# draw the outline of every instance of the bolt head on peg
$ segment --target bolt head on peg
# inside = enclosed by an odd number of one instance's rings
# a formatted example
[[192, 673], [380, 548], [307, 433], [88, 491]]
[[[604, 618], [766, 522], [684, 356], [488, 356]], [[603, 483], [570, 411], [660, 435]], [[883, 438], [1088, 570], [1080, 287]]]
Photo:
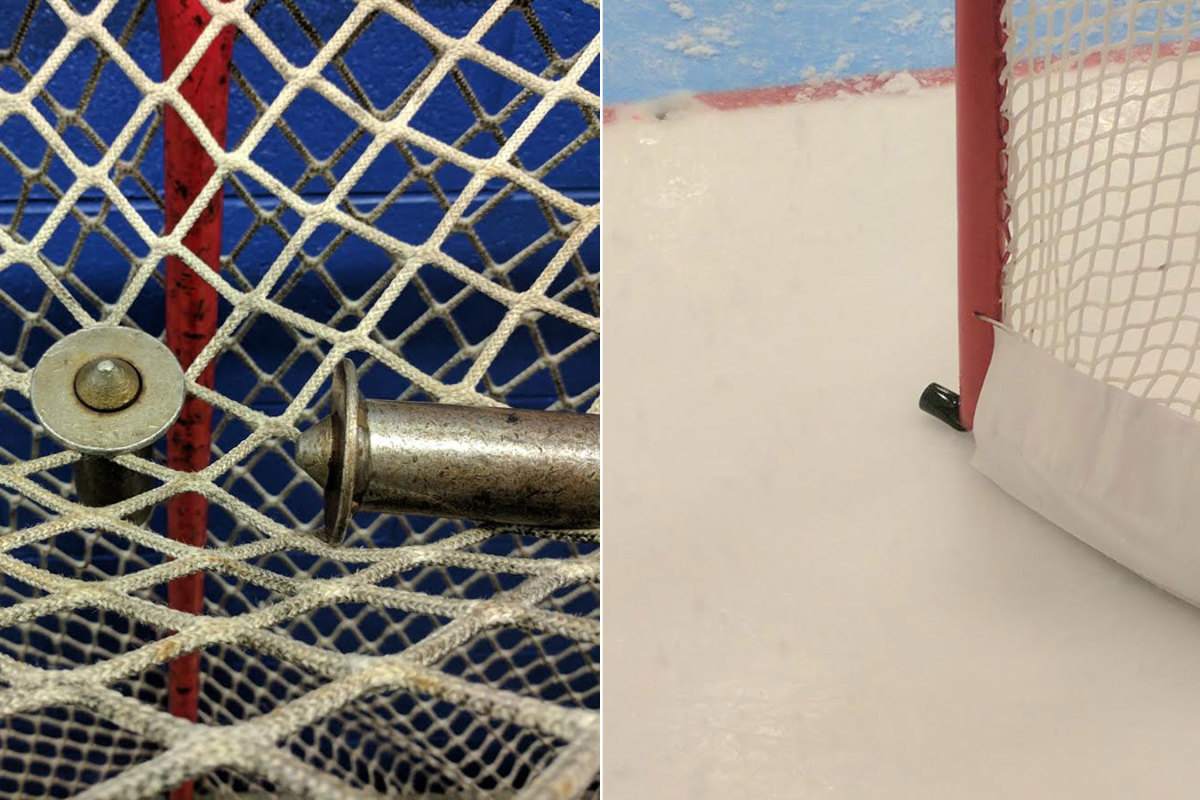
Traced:
[[141, 377], [137, 370], [126, 360], [113, 356], [101, 356], [84, 365], [76, 374], [74, 382], [75, 394], [84, 404], [93, 410], [103, 412], [118, 411], [127, 407], [136, 399], [141, 389]]
[[367, 400], [360, 398], [354, 365], [345, 359], [334, 370], [329, 416], [304, 432], [296, 443], [297, 462], [324, 490], [325, 522], [321, 537], [335, 546], [343, 541], [352, 512], [359, 510], [417, 514], [511, 524], [535, 528], [577, 529], [594, 528], [599, 524], [600, 422], [598, 415], [462, 406], [435, 403]]
[[330, 544], [337, 545], [343, 541], [355, 504], [355, 491], [361, 459], [369, 457], [368, 431], [364, 408], [359, 396], [356, 372], [352, 362], [344, 359], [335, 367], [330, 395], [330, 415], [306, 431], [297, 441], [296, 450], [298, 464], [324, 488], [323, 496], [325, 517], [321, 538]]
[[[155, 486], [152, 477], [129, 470], [110, 460], [111, 456], [133, 452], [149, 458], [151, 445], [165, 434], [181, 412], [185, 391], [184, 371], [171, 351], [151, 335], [129, 328], [98, 326], [72, 333], [50, 346], [31, 373], [30, 398], [33, 411], [48, 435], [65, 447], [89, 456], [75, 465], [76, 491], [84, 505], [105, 506], [134, 496]], [[147, 520], [152, 510], [149, 506], [128, 517], [139, 524]]]

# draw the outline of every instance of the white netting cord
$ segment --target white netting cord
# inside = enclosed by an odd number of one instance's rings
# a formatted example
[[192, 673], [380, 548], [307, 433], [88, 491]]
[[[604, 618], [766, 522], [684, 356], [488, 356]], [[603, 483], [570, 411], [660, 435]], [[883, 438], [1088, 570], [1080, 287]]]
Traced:
[[[25, 181], [16, 213], [0, 231], [0, 272], [27, 267], [46, 288], [39, 310], [27, 307], [0, 283], [0, 302], [57, 338], [71, 331], [46, 319], [46, 308], [59, 303], [74, 325], [137, 324], [136, 313], [165, 256], [183, 259], [230, 304], [216, 335], [188, 371], [188, 391], [218, 409], [211, 465], [188, 474], [130, 455], [118, 461], [159, 481], [155, 489], [101, 510], [74, 503], [69, 473], [75, 454], [50, 450], [33, 420], [10, 412], [5, 423], [25, 426], [32, 438], [28, 457], [1, 447], [0, 482], [6, 501], [34, 521], [0, 538], [3, 607], [0, 611], [0, 736], [7, 759], [1, 771], [33, 797], [43, 790], [92, 797], [151, 797], [193, 778], [201, 796], [503, 796], [526, 787], [530, 796], [566, 796], [587, 791], [598, 769], [598, 569], [594, 532], [575, 532], [565, 545], [518, 530], [401, 520], [409, 543], [369, 547], [390, 523], [383, 516], [361, 521], [346, 548], [331, 548], [303, 532], [319, 521], [297, 498], [312, 487], [284, 445], [320, 411], [322, 387], [338, 359], [357, 353], [363, 375], [382, 368], [408, 384], [394, 396], [497, 406], [539, 373], [550, 373], [558, 396], [549, 408], [597, 410], [598, 386], [572, 390], [561, 371], [572, 358], [586, 357], [599, 335], [598, 276], [580, 254], [599, 224], [599, 203], [580, 203], [550, 184], [551, 173], [598, 135], [599, 99], [579, 83], [598, 57], [598, 22], [583, 48], [559, 55], [530, 3], [492, 2], [464, 35], [447, 35], [409, 3], [361, 1], [325, 36], [306, 20], [302, 2], [281, 2], [314, 48], [311, 60], [294, 64], [256, 19], [269, 2], [203, 3], [213, 17], [176, 71], [159, 81], [130, 53], [151, 2], [100, 2], [79, 14], [64, 0], [47, 0], [66, 31], [35, 70], [8, 54], [24, 88], [0, 92], [0, 123], [19, 116], [47, 145], [43, 163], [27, 164], [0, 142], [0, 154]], [[255, 118], [238, 140], [221, 149], [177, 90], [221, 29], [231, 24], [284, 81], [274, 98], [263, 98], [234, 58], [230, 81], [254, 107]], [[170, 235], [127, 194], [130, 180], [161, 210], [162, 201], [141, 168], [161, 127], [163, 104], [174, 107], [214, 161], [217, 170]], [[431, 52], [429, 64], [392, 104], [377, 109], [367, 101], [345, 53], [382, 16], [419, 35]], [[198, 550], [127, 522], [121, 516], [186, 492], [204, 495], [229, 528]], [[218, 191], [232, 191], [254, 217], [214, 273], [180, 243]], [[117, 298], [107, 300], [80, 275], [79, 247], [57, 262], [48, 255], [65, 221], [106, 240], [130, 266]], [[284, 112], [304, 91], [317, 94], [353, 123], [354, 131], [332, 156], [317, 157], [290, 127]], [[478, 226], [520, 194], [541, 209], [546, 231], [507, 259], [494, 259]], [[102, 72], [113, 65], [136, 87], [141, 99], [117, 134], [107, 140], [89, 127], [86, 112]], [[172, 658], [201, 652], [201, 720], [193, 725], [165, 713], [165, 671]], [[329, 261], [350, 237], [378, 247], [391, 263], [360, 296], [345, 296]], [[546, 68], [533, 72], [480, 44], [499, 19], [522, 15], [546, 54]], [[453, 82], [476, 120], [456, 137], [439, 138], [413, 125], [436, 87]], [[380, 221], [396, 201], [421, 182], [442, 208], [430, 235], [409, 242]], [[525, 167], [521, 149], [562, 105], [576, 106], [586, 123], [537, 166]], [[47, 86], [85, 41], [96, 47], [97, 63], [75, 109], [59, 102]], [[384, 153], [400, 152], [410, 170], [370, 209], [355, 204], [355, 187]], [[164, 605], [165, 583], [199, 569], [210, 583], [204, 616], [187, 615]], [[285, 182], [256, 159], [256, 150], [271, 131], [281, 132], [306, 166], [301, 178]], [[404, 356], [407, 342], [435, 322], [448, 330], [457, 353], [432, 369]], [[478, 64], [521, 87], [499, 110], [486, 111], [461, 66]], [[252, 344], [262, 320], [277, 324], [293, 342], [290, 354], [269, 369], [256, 361]], [[196, 378], [219, 357], [237, 360], [254, 385], [236, 392], [201, 387]], [[313, 275], [339, 301], [336, 312], [319, 319], [288, 306]], [[28, 395], [25, 335], [11, 352], [0, 353], [0, 389]], [[263, 230], [284, 241], [261, 276], [239, 269], [241, 254]], [[504, 309], [486, 336], [469, 333], [459, 311], [481, 296]], [[519, 330], [536, 353], [526, 366], [499, 380], [491, 370]], [[386, 331], [389, 310], [414, 289], [428, 309], [399, 332]], [[30, 236], [19, 227], [31, 187], [54, 199], [46, 218]], [[551, 317], [575, 328], [577, 338], [556, 350], [540, 324]], [[97, 147], [95, 163], [75, 151], [65, 131], [73, 124]], [[451, 276], [462, 286], [448, 299], [431, 287], [428, 270]], [[462, 187], [445, 191], [436, 176], [452, 167], [470, 174]], [[454, 235], [466, 236], [476, 252], [469, 263], [445, 244]], [[514, 276], [545, 251], [554, 252], [527, 283]], [[267, 392], [285, 401], [278, 414], [252, 407]], [[490, 156], [467, 152], [481, 135], [496, 140]], [[338, 230], [331, 242], [305, 249], [323, 225]], [[281, 467], [287, 481], [267, 488], [268, 468]], [[55, 181], [51, 161], [69, 170], [69, 186]], [[314, 365], [303, 381], [288, 382], [306, 358]], [[62, 536], [81, 543], [82, 553], [66, 552]], [[100, 201], [95, 215], [81, 210], [89, 197]], [[114, 232], [117, 219], [140, 241]], [[353, 165], [335, 171], [331, 165], [344, 155]]]
[[1006, 4], [1003, 21], [1007, 34], [1005, 74], [1011, 246], [1004, 282], [1005, 321], [1022, 336], [1083, 373], [1200, 418], [1200, 379], [1196, 371], [1200, 342], [1200, 165], [1196, 150], [1200, 135], [1200, 6], [1195, 0], [1131, 0], [1120, 2], [1022, 0]]

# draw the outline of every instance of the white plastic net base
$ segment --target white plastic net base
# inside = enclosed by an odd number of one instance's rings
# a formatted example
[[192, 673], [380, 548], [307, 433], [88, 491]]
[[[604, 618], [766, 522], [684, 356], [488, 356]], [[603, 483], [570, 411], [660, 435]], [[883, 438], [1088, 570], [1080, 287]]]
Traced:
[[1080, 371], [1139, 396], [1153, 399], [1189, 416], [1200, 418], [1200, 176], [1200, 4], [1190, 0], [1013, 0], [1004, 7], [1007, 141], [1011, 244], [1003, 285], [1005, 321], [1017, 334]]
[[[568, 797], [595, 792], [599, 757], [599, 556], [596, 532], [550, 535], [424, 518], [358, 514], [345, 547], [330, 548], [308, 533], [321, 525], [320, 489], [293, 463], [292, 440], [324, 413], [331, 369], [344, 356], [355, 360], [364, 396], [598, 412], [599, 266], [598, 260], [599, 12], [596, 3], [567, 0], [440, 3], [417, 0], [184, 0], [203, 11], [200, 36], [174, 73], [162, 74], [156, 6], [149, 0], [36, 0], [0, 6], [0, 508], [6, 513], [0, 553], [0, 797], [157, 798], [190, 782], [197, 798]], [[87, 326], [123, 324], [162, 336], [170, 290], [163, 273], [167, 256], [181, 259], [218, 290], [217, 334], [187, 371], [189, 393], [214, 407], [210, 464], [197, 473], [168, 468], [161, 447], [153, 461], [122, 455], [122, 464], [157, 478], [158, 488], [102, 510], [75, 503], [70, 454], [43, 435], [27, 403], [29, 371], [54, 340]], [[175, 108], [217, 166], [172, 233], [165, 235], [163, 105]], [[220, 146], [178, 90], [221, 29], [233, 27], [228, 139]], [[166, 504], [186, 492], [208, 498], [208, 546], [194, 547], [169, 539]], [[182, 241], [218, 192], [225, 196], [219, 272], [211, 271]], [[195, 724], [167, 713], [168, 671], [193, 652], [199, 659], [199, 712]], [[170, 608], [167, 583], [199, 570], [206, 575], [202, 616]], [[122, 515], [150, 505], [156, 510], [144, 529], [122, 521]]]

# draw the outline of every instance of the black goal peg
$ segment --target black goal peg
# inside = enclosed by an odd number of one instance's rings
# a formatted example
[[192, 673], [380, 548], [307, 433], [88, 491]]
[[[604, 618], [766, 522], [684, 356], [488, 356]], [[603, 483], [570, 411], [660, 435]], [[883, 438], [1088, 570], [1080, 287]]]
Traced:
[[919, 402], [920, 409], [928, 413], [956, 430], [964, 432], [968, 429], [961, 423], [960, 406], [960, 396], [955, 392], [937, 383], [930, 383], [922, 393]]

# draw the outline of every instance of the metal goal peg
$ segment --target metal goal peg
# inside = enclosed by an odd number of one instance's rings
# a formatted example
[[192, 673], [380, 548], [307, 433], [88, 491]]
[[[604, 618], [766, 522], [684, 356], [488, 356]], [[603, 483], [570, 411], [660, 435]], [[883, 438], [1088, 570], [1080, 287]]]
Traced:
[[422, 402], [362, 400], [352, 362], [343, 360], [334, 371], [330, 415], [301, 434], [296, 445], [297, 463], [324, 488], [325, 519], [323, 538], [333, 545], [343, 542], [351, 513], [358, 510], [422, 514], [559, 529], [594, 528], [599, 524], [600, 450], [600, 420], [598, 415], [461, 406]]
[[[164, 435], [180, 414], [185, 394], [185, 377], [177, 359], [166, 346], [150, 335], [130, 328], [102, 326], [80, 330], [59, 340], [44, 353], [33, 370], [30, 381], [30, 398], [33, 412], [48, 434], [63, 446], [86, 455], [74, 467], [75, 489], [81, 503], [94, 507], [110, 505], [154, 488], [155, 479], [111, 461], [111, 456], [131, 452], [150, 459], [152, 444]], [[130, 514], [127, 518], [141, 525], [150, 517], [151, 506]]]

